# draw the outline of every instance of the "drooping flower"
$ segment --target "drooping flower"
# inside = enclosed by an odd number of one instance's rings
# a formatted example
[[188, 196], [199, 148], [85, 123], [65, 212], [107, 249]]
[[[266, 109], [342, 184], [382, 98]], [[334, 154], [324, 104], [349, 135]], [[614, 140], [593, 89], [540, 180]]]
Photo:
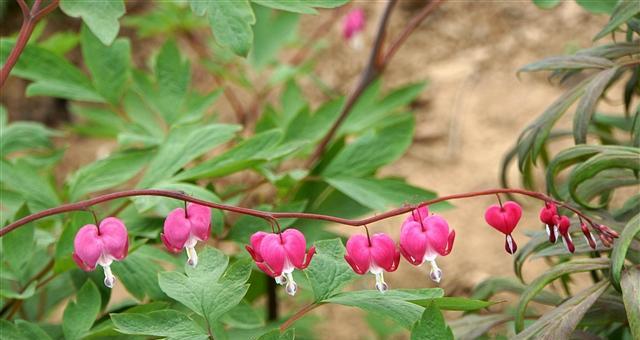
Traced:
[[360, 8], [356, 8], [347, 13], [344, 19], [342, 27], [342, 31], [344, 39], [351, 43], [354, 48], [359, 49], [362, 47], [362, 40], [361, 33], [364, 29], [365, 23], [365, 18], [363, 9]]
[[522, 208], [516, 202], [508, 201], [501, 206], [496, 203], [488, 208], [485, 213], [485, 219], [487, 223], [497, 230], [506, 235], [505, 240], [505, 249], [508, 253], [513, 254], [517, 251], [517, 245], [511, 234], [517, 225], [522, 215]]
[[584, 222], [581, 222], [581, 229], [584, 235], [586, 241], [592, 249], [596, 249], [597, 243], [596, 245], [596, 241], [594, 237], [591, 233], [587, 226]]
[[177, 208], [170, 212], [164, 222], [163, 232], [160, 237], [170, 252], [177, 253], [181, 252], [183, 248], [187, 250], [188, 264], [193, 267], [197, 266], [198, 258], [195, 248], [198, 241], [205, 241], [209, 238], [211, 227], [211, 210], [205, 206], [193, 203], [188, 203], [186, 209], [181, 208]]
[[103, 267], [105, 277], [104, 282], [105, 286], [112, 288], [115, 282], [115, 278], [111, 270], [110, 265], [114, 260], [121, 261], [128, 255], [128, 236], [126, 227], [122, 221], [114, 217], [108, 217], [100, 222], [98, 227], [94, 224], [88, 224], [79, 229], [74, 240], [74, 251], [72, 256], [77, 265], [84, 271], [93, 271], [98, 264]]
[[396, 270], [399, 264], [400, 254], [393, 240], [387, 235], [383, 233], [377, 233], [369, 237], [361, 234], [357, 234], [350, 237], [346, 244], [346, 249], [345, 260], [352, 268], [356, 273], [362, 275], [366, 273], [367, 271], [375, 275], [376, 279], [375, 287], [382, 293], [388, 290], [388, 286], [384, 280], [383, 271], [392, 272]]
[[563, 242], [568, 251], [572, 253], [576, 250], [572, 240], [571, 236], [569, 232], [570, 224], [571, 224], [569, 218], [566, 216], [561, 216], [556, 218], [556, 224], [557, 222], [559, 232], [563, 239]]
[[407, 261], [414, 265], [418, 266], [427, 261], [431, 264], [430, 279], [439, 284], [442, 277], [442, 271], [437, 265], [435, 260], [438, 255], [445, 256], [451, 252], [455, 236], [455, 231], [449, 230], [449, 226], [445, 219], [437, 215], [428, 216], [428, 211], [426, 207], [421, 207], [412, 212], [403, 223], [400, 234], [400, 252]]
[[541, 222], [545, 224], [545, 228], [548, 236], [551, 243], [555, 243], [559, 235], [558, 225], [556, 223], [556, 217], [558, 217], [557, 206], [553, 203], [549, 202], [545, 202], [545, 206], [541, 210], [539, 216]]
[[291, 296], [295, 295], [297, 289], [297, 285], [293, 278], [292, 273], [296, 268], [301, 270], [307, 268], [315, 252], [315, 246], [306, 251], [306, 241], [304, 235], [297, 229], [290, 228], [280, 233], [273, 233], [257, 232], [251, 236], [250, 241], [251, 245], [245, 247], [255, 262], [259, 269], [268, 275], [274, 278], [277, 284], [285, 285], [286, 291]]

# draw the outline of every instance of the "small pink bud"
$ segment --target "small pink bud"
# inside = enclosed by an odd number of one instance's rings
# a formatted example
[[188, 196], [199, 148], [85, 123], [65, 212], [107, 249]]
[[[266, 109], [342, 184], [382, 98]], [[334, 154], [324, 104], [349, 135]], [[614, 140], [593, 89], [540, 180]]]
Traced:
[[359, 45], [362, 45], [360, 33], [364, 30], [365, 23], [365, 19], [364, 12], [361, 8], [357, 8], [352, 10], [346, 15], [344, 19], [342, 28], [343, 38], [348, 41], [352, 42], [355, 47], [359, 48]]
[[445, 256], [451, 252], [455, 236], [455, 230], [450, 232], [448, 224], [445, 219], [437, 215], [433, 215], [429, 216], [425, 207], [414, 211], [403, 223], [400, 234], [400, 252], [407, 261], [414, 265], [418, 266], [422, 264], [426, 261], [430, 262], [432, 269], [430, 275], [431, 279], [436, 282], [440, 281], [442, 276], [442, 272], [438, 267], [435, 260], [438, 255]]
[[393, 240], [387, 235], [383, 233], [376, 233], [369, 238], [361, 234], [352, 235], [347, 241], [345, 259], [356, 273], [362, 275], [368, 271], [376, 276], [376, 288], [383, 293], [388, 290], [388, 286], [384, 280], [383, 271], [392, 272], [396, 270], [399, 264], [400, 254]]
[[595, 239], [594, 236], [593, 236], [585, 223], [581, 223], [581, 229], [585, 237], [586, 242], [587, 242], [592, 249], [596, 249], [597, 244]]
[[297, 290], [297, 284], [293, 279], [292, 272], [296, 269], [306, 269], [315, 253], [315, 246], [306, 251], [306, 241], [303, 234], [298, 229], [288, 228], [280, 234], [260, 232], [253, 234], [250, 239], [251, 245], [244, 246], [261, 270], [268, 275], [274, 278], [277, 283], [281, 285], [285, 285], [287, 294], [294, 296]]
[[161, 233], [161, 239], [170, 252], [179, 253], [184, 248], [187, 253], [189, 266], [197, 266], [198, 259], [195, 247], [198, 241], [205, 241], [209, 238], [211, 226], [211, 212], [208, 207], [193, 203], [187, 205], [186, 211], [182, 208], [178, 208], [171, 211], [165, 220], [164, 224], [163, 233]]
[[570, 224], [571, 224], [569, 218], [566, 216], [562, 216], [557, 218], [558, 230], [563, 239], [563, 242], [568, 251], [572, 253], [576, 250], [572, 240], [571, 236], [569, 232]]
[[545, 224], [546, 231], [549, 238], [549, 242], [555, 243], [559, 235], [558, 227], [554, 220], [557, 216], [557, 208], [555, 204], [550, 202], [545, 202], [545, 206], [541, 209], [540, 214], [540, 221]]
[[115, 280], [110, 268], [111, 263], [115, 260], [121, 261], [125, 258], [128, 252], [128, 236], [126, 227], [122, 221], [114, 217], [109, 217], [100, 222], [99, 226], [92, 224], [86, 225], [79, 229], [74, 240], [74, 251], [72, 256], [77, 265], [85, 271], [93, 271], [98, 264], [103, 267], [105, 277], [104, 282], [107, 287], [112, 288], [114, 284]]
[[522, 208], [516, 202], [508, 201], [501, 206], [496, 203], [488, 208], [485, 213], [485, 219], [487, 223], [497, 230], [505, 234], [505, 249], [508, 253], [513, 254], [517, 251], [517, 245], [511, 234], [517, 225], [522, 215]]

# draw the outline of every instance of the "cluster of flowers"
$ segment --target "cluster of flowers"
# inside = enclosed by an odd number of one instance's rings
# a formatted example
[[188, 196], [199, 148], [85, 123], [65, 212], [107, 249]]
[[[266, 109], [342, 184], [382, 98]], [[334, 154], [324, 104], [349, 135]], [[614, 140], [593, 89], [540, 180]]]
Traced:
[[[363, 275], [368, 272], [376, 276], [375, 287], [382, 292], [389, 290], [382, 273], [395, 271], [399, 265], [401, 255], [415, 267], [429, 261], [431, 269], [429, 276], [435, 282], [440, 282], [443, 275], [435, 260], [438, 255], [445, 256], [451, 252], [455, 237], [455, 231], [451, 230], [446, 220], [441, 216], [429, 213], [426, 205], [411, 211], [402, 224], [398, 246], [386, 233], [352, 235], [346, 242], [345, 260], [357, 274]], [[295, 295], [297, 287], [292, 275], [293, 270], [307, 268], [315, 253], [315, 246], [308, 249], [304, 235], [297, 229], [289, 228], [281, 232], [266, 233], [261, 231], [252, 235], [246, 249], [260, 270], [275, 279], [276, 283], [284, 285], [289, 295]], [[73, 258], [82, 270], [91, 271], [98, 265], [103, 266], [105, 277], [104, 282], [107, 287], [113, 287], [115, 279], [109, 267], [114, 260], [122, 261], [128, 253], [128, 240], [127, 229], [122, 221], [110, 216], [97, 225], [91, 224], [83, 226], [75, 236]], [[189, 265], [195, 267], [199, 261], [195, 248], [198, 241], [206, 241], [210, 235], [211, 225], [211, 209], [205, 206], [189, 203], [183, 208], [174, 209], [166, 218], [161, 239], [169, 251], [176, 253], [186, 250]], [[485, 219], [488, 224], [505, 235], [505, 250], [511, 254], [516, 253], [517, 245], [511, 234], [522, 216], [522, 208], [514, 201], [491, 205], [485, 212]], [[550, 242], [554, 243], [561, 236], [565, 245], [571, 253], [576, 249], [569, 233], [570, 221], [568, 217], [559, 215], [555, 204], [546, 202], [540, 213], [540, 219], [545, 225]], [[608, 245], [619, 235], [606, 226], [596, 225], [603, 244]], [[585, 224], [581, 222], [581, 228], [590, 246], [595, 249], [596, 241]]]

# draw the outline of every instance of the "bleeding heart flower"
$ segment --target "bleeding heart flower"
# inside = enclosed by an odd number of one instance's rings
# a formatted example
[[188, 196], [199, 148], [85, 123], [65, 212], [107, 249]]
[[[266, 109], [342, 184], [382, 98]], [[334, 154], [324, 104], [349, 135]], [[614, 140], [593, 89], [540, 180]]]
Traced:
[[362, 275], [368, 271], [376, 276], [376, 288], [383, 293], [388, 290], [388, 286], [384, 280], [383, 271], [392, 272], [396, 270], [399, 264], [400, 254], [395, 245], [394, 241], [387, 235], [383, 233], [377, 233], [370, 237], [359, 234], [354, 235], [349, 238], [346, 244], [346, 250], [345, 259], [356, 273]]
[[211, 227], [211, 210], [205, 206], [193, 203], [189, 203], [186, 208], [186, 212], [184, 208], [178, 208], [171, 211], [165, 220], [163, 229], [164, 233], [161, 233], [161, 238], [165, 246], [172, 252], [177, 253], [181, 252], [183, 248], [187, 250], [188, 264], [193, 267], [197, 266], [198, 258], [195, 248], [198, 241], [205, 241], [209, 238]]
[[558, 225], [556, 223], [556, 217], [558, 217], [557, 206], [553, 203], [549, 202], [545, 202], [545, 206], [541, 209], [540, 214], [540, 221], [545, 224], [545, 228], [548, 236], [551, 243], [555, 243], [559, 235]]
[[584, 235], [586, 241], [592, 249], [596, 249], [597, 243], [596, 245], [596, 241], [594, 237], [591, 233], [587, 226], [583, 221], [581, 224], [581, 229]]
[[359, 49], [361, 48], [363, 44], [361, 34], [360, 34], [364, 29], [365, 24], [365, 20], [364, 11], [360, 8], [351, 10], [344, 18], [342, 29], [344, 39], [350, 42], [354, 48]]
[[568, 251], [572, 253], [576, 250], [572, 240], [571, 236], [569, 232], [570, 224], [571, 224], [569, 218], [566, 216], [561, 216], [556, 218], [556, 223], [558, 227], [559, 232], [563, 239], [563, 242]]
[[442, 271], [437, 265], [435, 260], [438, 255], [445, 256], [451, 252], [455, 236], [455, 231], [449, 231], [449, 226], [445, 219], [437, 215], [433, 215], [429, 216], [426, 207], [422, 207], [413, 211], [411, 215], [405, 220], [402, 226], [400, 236], [400, 252], [407, 261], [414, 265], [418, 266], [427, 261], [431, 264], [430, 278], [435, 282], [439, 283], [442, 277]]
[[90, 271], [94, 270], [97, 264], [103, 267], [105, 277], [104, 283], [107, 287], [112, 288], [115, 282], [115, 278], [110, 268], [111, 263], [115, 260], [121, 261], [125, 258], [128, 252], [128, 236], [126, 227], [122, 221], [113, 217], [109, 217], [100, 222], [99, 226], [92, 224], [86, 225], [79, 229], [74, 240], [74, 251], [72, 256], [77, 265], [84, 271]]
[[494, 228], [506, 235], [505, 244], [505, 249], [508, 253], [513, 254], [517, 251], [517, 245], [511, 234], [517, 225], [522, 215], [522, 208], [516, 202], [508, 201], [501, 206], [496, 204], [489, 207], [485, 213], [485, 221]]
[[297, 285], [293, 278], [292, 273], [296, 267], [301, 270], [307, 268], [315, 252], [315, 246], [306, 251], [306, 241], [303, 234], [297, 229], [290, 228], [278, 234], [272, 233], [258, 232], [252, 235], [250, 239], [251, 246], [247, 245], [246, 249], [261, 270], [268, 275], [274, 278], [277, 284], [286, 285], [286, 292], [291, 296], [295, 295], [297, 289]]

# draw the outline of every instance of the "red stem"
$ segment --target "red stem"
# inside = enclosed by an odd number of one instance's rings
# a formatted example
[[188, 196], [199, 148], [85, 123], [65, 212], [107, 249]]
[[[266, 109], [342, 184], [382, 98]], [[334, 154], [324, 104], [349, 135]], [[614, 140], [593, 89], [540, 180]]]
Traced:
[[17, 0], [23, 14], [23, 22], [18, 37], [14, 46], [0, 72], [0, 88], [3, 87], [13, 67], [14, 67], [28, 42], [38, 21], [47, 14], [54, 10], [58, 5], [59, 0], [54, 0], [43, 9], [39, 10], [41, 0], [37, 0], [30, 11], [24, 0]]
[[338, 131], [339, 127], [345, 120], [358, 99], [367, 87], [377, 78], [384, 67], [380, 64], [383, 45], [386, 35], [386, 30], [389, 19], [397, 1], [395, 0], [390, 0], [387, 4], [379, 24], [374, 44], [369, 56], [367, 65], [363, 71], [360, 79], [356, 87], [349, 96], [338, 117], [334, 122], [330, 129], [320, 142], [307, 161], [305, 166], [309, 167], [315, 163], [322, 155], [331, 140]]
[[520, 189], [511, 189], [499, 188], [444, 196], [422, 202], [418, 204], [407, 205], [364, 219], [347, 219], [333, 216], [311, 213], [285, 212], [270, 212], [210, 202], [192, 197], [180, 192], [152, 189], [129, 190], [102, 195], [91, 199], [47, 209], [24, 217], [2, 228], [0, 232], [1, 237], [25, 224], [50, 216], [73, 211], [86, 210], [92, 206], [117, 199], [139, 196], [151, 196], [166, 197], [195, 203], [217, 209], [262, 218], [268, 221], [275, 221], [282, 218], [307, 219], [327, 221], [355, 227], [359, 227], [409, 212], [420, 207], [451, 200], [498, 194], [518, 194], [531, 197], [563, 207], [575, 213], [593, 226], [592, 220], [577, 209], [565, 203], [557, 201], [542, 193]]
[[285, 330], [289, 327], [296, 321], [302, 317], [308, 312], [320, 306], [322, 304], [316, 303], [311, 303], [301, 309], [284, 322], [280, 327], [281, 332]]

